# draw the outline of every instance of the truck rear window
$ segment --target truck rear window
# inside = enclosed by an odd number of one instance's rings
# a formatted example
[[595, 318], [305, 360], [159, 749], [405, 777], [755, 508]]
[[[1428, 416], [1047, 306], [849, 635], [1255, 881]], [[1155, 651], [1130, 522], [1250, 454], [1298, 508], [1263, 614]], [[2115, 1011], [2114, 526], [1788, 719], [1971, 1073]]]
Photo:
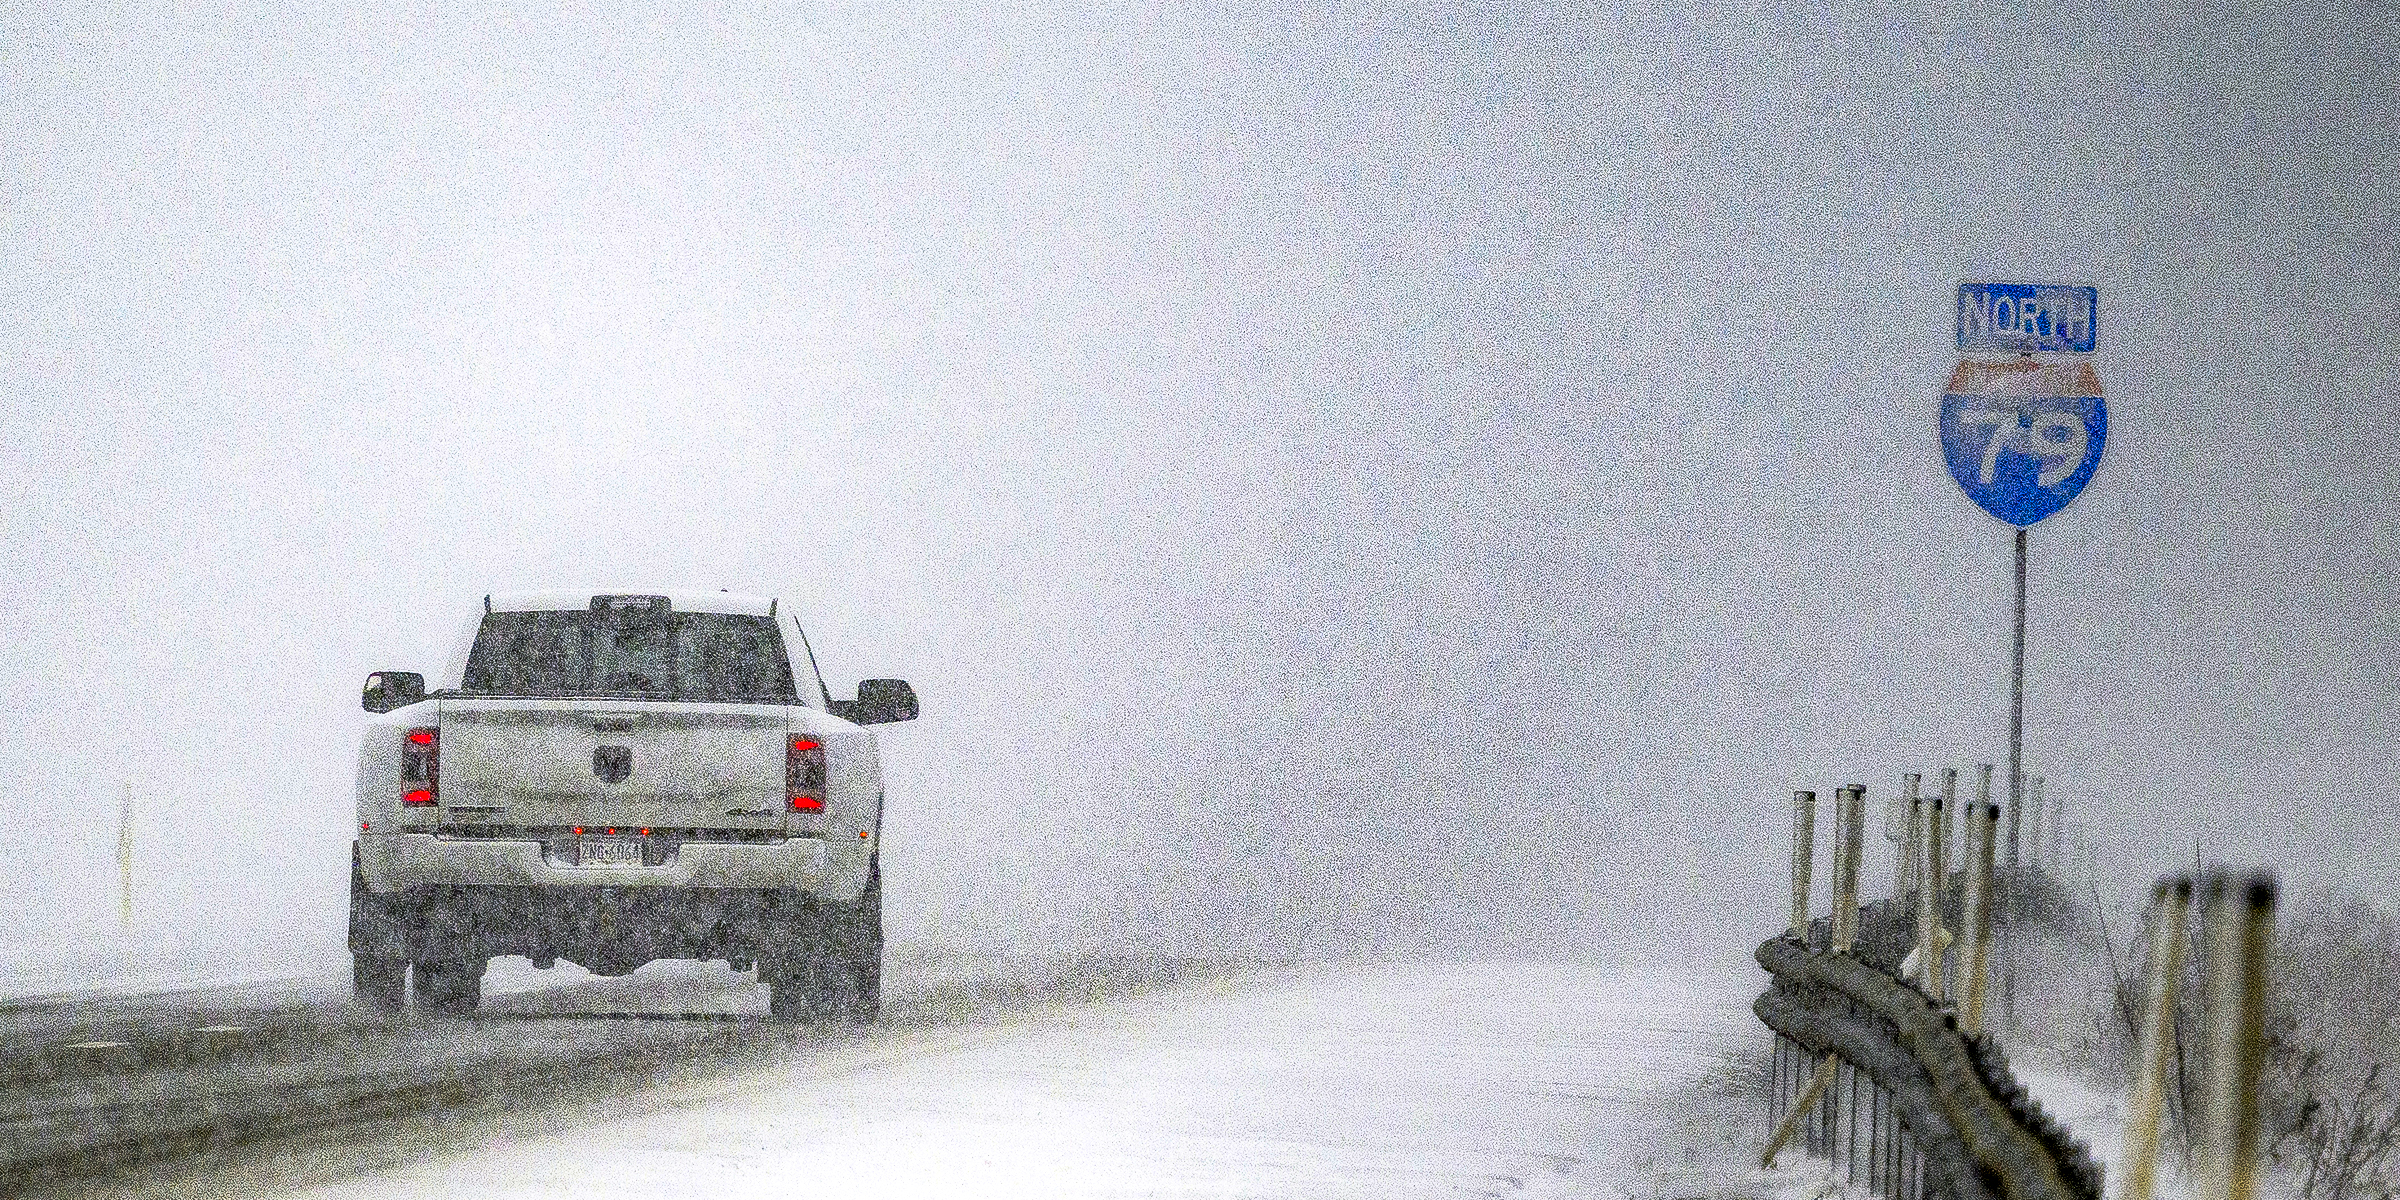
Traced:
[[733, 614], [679, 613], [660, 619], [584, 611], [534, 611], [487, 613], [471, 649], [461, 688], [465, 692], [505, 696], [639, 698], [729, 702], [754, 701], [794, 703], [798, 695], [774, 618]]

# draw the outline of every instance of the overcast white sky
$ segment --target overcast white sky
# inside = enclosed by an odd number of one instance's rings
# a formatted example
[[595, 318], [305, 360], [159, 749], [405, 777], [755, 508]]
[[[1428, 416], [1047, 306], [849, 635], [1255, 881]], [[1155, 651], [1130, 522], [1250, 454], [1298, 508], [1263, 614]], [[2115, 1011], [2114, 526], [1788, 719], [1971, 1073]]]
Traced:
[[338, 942], [359, 680], [372, 668], [438, 669], [457, 616], [491, 589], [588, 581], [765, 590], [800, 605], [837, 690], [870, 673], [911, 678], [928, 716], [886, 738], [894, 914], [918, 936], [1295, 947], [1459, 939], [1638, 950], [1695, 921], [1728, 948], [1773, 923], [1786, 790], [2005, 758], [2008, 532], [1957, 494], [1932, 433], [1961, 277], [2096, 281], [2109, 453], [2088, 493], [2034, 532], [2028, 752], [2123, 867], [2127, 892], [2204, 842], [2301, 879], [2400, 880], [2387, 815], [2399, 807], [2400, 579], [2400, 35], [2388, 6], [2108, 13], [2045, 5], [1819, 15], [1165, 7], [1063, 13], [788, 5], [706, 11], [288, 9], [220, 19], [6, 4], [0, 20], [0, 584], [16, 622], [0, 649], [0, 834], [22, 857], [0, 887], [27, 940], [85, 937], [111, 913], [115, 797], [130, 783], [141, 815], [144, 921], [165, 938], [317, 922]]

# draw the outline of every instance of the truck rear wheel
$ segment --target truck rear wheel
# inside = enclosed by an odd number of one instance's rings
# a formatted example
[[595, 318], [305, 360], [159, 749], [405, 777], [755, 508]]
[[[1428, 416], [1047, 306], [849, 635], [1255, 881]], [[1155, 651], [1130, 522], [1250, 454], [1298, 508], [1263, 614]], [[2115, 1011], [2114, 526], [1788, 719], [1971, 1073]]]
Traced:
[[880, 1007], [880, 978], [883, 940], [879, 860], [871, 860], [868, 883], [857, 908], [846, 923], [848, 936], [839, 948], [839, 959], [850, 975], [845, 1016], [859, 1023], [871, 1023], [878, 1018]]
[[477, 1007], [480, 997], [480, 983], [487, 960], [473, 959], [447, 962], [419, 961], [413, 964], [416, 996], [419, 1006], [436, 1012], [452, 1014], [472, 1014]]
[[828, 1023], [840, 1010], [841, 974], [832, 962], [810, 956], [799, 961], [776, 964], [767, 969], [770, 1013], [779, 1019], [812, 1023]]
[[792, 947], [787, 958], [765, 960], [760, 963], [761, 978], [770, 985], [770, 1013], [782, 1019], [824, 1023], [838, 1020], [862, 1024], [872, 1023], [879, 1013], [882, 936], [879, 865], [871, 862], [867, 887], [856, 905], [826, 905], [811, 915], [811, 927]]
[[405, 1005], [408, 962], [404, 959], [354, 954], [354, 995], [359, 1002], [378, 1011], [397, 1012]]

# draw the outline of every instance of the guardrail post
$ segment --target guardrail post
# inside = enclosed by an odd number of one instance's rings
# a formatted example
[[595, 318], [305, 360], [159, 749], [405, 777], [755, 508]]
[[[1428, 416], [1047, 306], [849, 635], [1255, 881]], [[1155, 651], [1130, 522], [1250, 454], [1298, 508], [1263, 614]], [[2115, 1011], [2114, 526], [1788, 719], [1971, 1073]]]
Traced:
[[1905, 817], [1905, 824], [1896, 841], [1900, 842], [1896, 864], [1893, 897], [1895, 904], [1912, 891], [1915, 884], [1916, 859], [1920, 851], [1922, 821], [1921, 775], [1911, 772], [1902, 776], [1902, 793], [1893, 807]]
[[[1961, 834], [1961, 844], [1965, 847], [1967, 834], [1964, 827], [1980, 814], [1980, 806], [1992, 803], [1992, 782], [1994, 764], [1977, 764], [1977, 790], [1975, 804], [1960, 814]], [[1968, 869], [1962, 857], [1961, 870]]]
[[1847, 920], [1850, 941], [1854, 944], [1861, 931], [1861, 916], [1863, 909], [1859, 878], [1862, 871], [1865, 852], [1865, 817], [1867, 809], [1867, 789], [1864, 783], [1850, 784], [1853, 795], [1851, 836], [1852, 846], [1848, 867], [1847, 889], [1851, 902]]
[[2021, 779], [2019, 785], [2011, 787], [2006, 815], [2004, 868], [2011, 878], [2018, 872], [2021, 864], [2021, 852], [2020, 833], [2022, 818]]
[[[1952, 826], [1958, 823], [1959, 801], [1956, 788], [1958, 772], [1953, 768], [1944, 768], [1943, 807], [1946, 813], [1942, 836], [1942, 842], [1945, 852], [1942, 861], [1946, 872], [1951, 866], [1949, 851], [1957, 846], [1957, 835], [1952, 832]], [[1947, 889], [1949, 884], [1945, 874], [1942, 886]]]
[[2154, 889], [2149, 912], [2149, 939], [2144, 978], [2144, 1013], [2126, 1118], [2124, 1149], [2124, 1185], [2118, 1200], [2151, 1200], [2155, 1184], [2156, 1159], [2163, 1108], [2165, 1075], [2174, 1046], [2173, 1025], [2177, 990], [2181, 977], [2187, 919], [2192, 886], [2188, 876], [2159, 881]]
[[1991, 769], [1987, 764], [1981, 771], [1979, 789], [1985, 797], [1969, 807], [1966, 823], [1965, 897], [1962, 916], [1966, 945], [1961, 964], [1962, 998], [1961, 1028], [1970, 1038], [1983, 1034], [1983, 1013], [1990, 956], [1994, 850], [1999, 820], [1999, 807], [1988, 800]]
[[2044, 861], [2043, 777], [2036, 775], [2027, 780], [2030, 796], [2028, 807], [2029, 826], [2027, 839], [2029, 865], [2038, 873]]
[[2241, 879], [2216, 871], [2204, 881], [2203, 932], [2207, 948], [2203, 985], [2206, 1058], [2199, 1136], [2198, 1200], [2252, 1200], [2255, 1190], [2258, 1112], [2257, 1079], [2262, 1062], [2267, 958], [2277, 899], [2277, 885], [2270, 875], [2253, 875]]
[[[1954, 768], [1944, 768], [1942, 772], [1942, 786], [1941, 799], [1945, 810], [1954, 811], [1957, 804], [1956, 786], [1958, 771]], [[1945, 824], [1944, 845], [1949, 844], [1949, 837]], [[1946, 857], [1943, 863], [1947, 864]]]
[[2051, 845], [2048, 858], [2053, 865], [2054, 872], [2068, 865], [2066, 861], [2066, 824], [2064, 820], [2064, 798], [2052, 798], [2051, 803], [2050, 820], [2050, 831]]
[[1867, 1189], [1871, 1195], [1878, 1191], [1884, 1157], [1882, 1087], [1870, 1077], [1866, 1093], [1866, 1121], [1868, 1133]]
[[1809, 911], [1816, 798], [1814, 791], [1796, 790], [1793, 794], [1793, 841], [1791, 935], [1805, 944], [1808, 932]]
[[1926, 818], [1919, 878], [1917, 975], [1925, 994], [1937, 1004], [1943, 1003], [1946, 983], [1943, 962], [1941, 891], [1945, 873], [1944, 834], [1947, 821], [1946, 802], [1955, 790], [1955, 769], [1944, 769], [1943, 795], [1933, 797], [1923, 806]]
[[1833, 840], [1828, 865], [1829, 914], [1828, 919], [1828, 949], [1834, 953], [1847, 953], [1843, 892], [1845, 869], [1850, 849], [1848, 834], [1851, 797], [1846, 785], [1834, 789], [1830, 828]]
[[1830, 922], [1833, 953], [1851, 953], [1859, 927], [1858, 881], [1863, 850], [1865, 785], [1854, 784], [1837, 790], [1835, 815], [1837, 840], [1833, 868], [1834, 911]]

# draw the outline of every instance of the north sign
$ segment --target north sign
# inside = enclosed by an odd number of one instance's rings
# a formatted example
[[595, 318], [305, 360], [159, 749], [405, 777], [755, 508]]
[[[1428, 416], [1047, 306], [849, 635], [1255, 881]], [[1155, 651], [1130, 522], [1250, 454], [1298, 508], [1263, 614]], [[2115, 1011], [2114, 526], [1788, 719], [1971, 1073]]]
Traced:
[[1958, 286], [1957, 345], [1961, 353], [2028, 353], [2091, 354], [2095, 348], [2097, 329], [2097, 287], [2082, 285], [1985, 282], [1969, 282]]

